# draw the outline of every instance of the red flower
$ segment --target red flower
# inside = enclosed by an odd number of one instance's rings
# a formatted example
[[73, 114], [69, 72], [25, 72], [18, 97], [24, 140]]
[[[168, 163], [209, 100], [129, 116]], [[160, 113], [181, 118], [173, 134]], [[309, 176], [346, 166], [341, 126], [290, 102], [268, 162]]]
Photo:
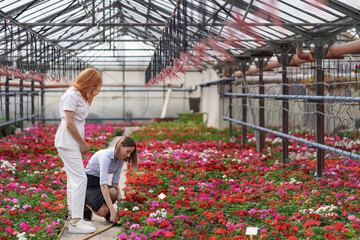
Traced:
[[169, 231], [167, 233], [166, 231], [165, 237], [169, 237], [170, 238], [175, 236], [175, 234]]
[[267, 224], [271, 223], [273, 221], [270, 219], [266, 219], [265, 222]]
[[307, 229], [307, 234], [306, 232], [305, 236], [313, 236], [313, 234], [311, 230], [312, 230], [311, 227]]
[[309, 220], [307, 221], [306, 221], [303, 227], [305, 228], [310, 227], [310, 229], [312, 225], [320, 225], [320, 222], [319, 221]]
[[330, 240], [336, 240], [336, 237], [331, 234], [333, 233], [325, 233], [324, 238], [326, 238]]
[[10, 216], [18, 214], [17, 213], [17, 211], [15, 210], [11, 211], [9, 214]]
[[341, 222], [337, 222], [339, 223], [335, 223], [334, 225], [331, 226], [337, 231], [341, 231], [344, 225], [345, 224]]
[[352, 226], [352, 228], [358, 229], [359, 230], [360, 229], [360, 225], [357, 223], [353, 223]]
[[214, 231], [215, 234], [220, 234], [218, 235], [223, 234], [228, 234], [228, 231], [224, 230], [226, 229], [219, 228]]
[[228, 222], [224, 219], [219, 219], [218, 222], [224, 225], [228, 224], [226, 223]]
[[158, 226], [161, 228], [165, 228], [169, 226], [171, 224], [167, 221], [163, 222]]

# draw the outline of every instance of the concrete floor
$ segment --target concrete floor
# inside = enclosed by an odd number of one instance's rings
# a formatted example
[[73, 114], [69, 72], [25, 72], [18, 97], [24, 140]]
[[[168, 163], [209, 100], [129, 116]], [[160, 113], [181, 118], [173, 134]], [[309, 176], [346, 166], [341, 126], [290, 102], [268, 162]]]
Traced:
[[[116, 239], [119, 234], [119, 232], [122, 232], [121, 226], [113, 226], [105, 231], [94, 236], [90, 238], [91, 240], [112, 239]], [[93, 217], [92, 222], [97, 231], [101, 230], [110, 225], [110, 223], [106, 223], [105, 219], [94, 214], [93, 213]], [[80, 240], [92, 234], [70, 234], [65, 228], [65, 230], [61, 236], [60, 240]], [[125, 173], [126, 172], [122, 171], [120, 179], [120, 189], [123, 189], [125, 186], [126, 178]], [[120, 136], [116, 136], [109, 144], [108, 148], [114, 147], [117, 140], [122, 137]], [[126, 128], [124, 132], [124, 135], [129, 135], [132, 131], [137, 129], [137, 127], [129, 127], [131, 128]], [[111, 174], [109, 177], [109, 182], [111, 182], [112, 176]], [[125, 165], [124, 166], [122, 170], [127, 169]], [[117, 205], [115, 202], [114, 206], [117, 207]], [[123, 196], [123, 191], [122, 194]]]

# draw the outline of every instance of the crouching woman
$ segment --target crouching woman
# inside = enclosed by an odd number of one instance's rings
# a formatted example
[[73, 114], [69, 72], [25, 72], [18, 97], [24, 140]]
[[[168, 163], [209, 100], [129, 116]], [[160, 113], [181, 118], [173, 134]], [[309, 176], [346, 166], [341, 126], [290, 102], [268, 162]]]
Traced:
[[[94, 213], [99, 216], [104, 217], [108, 221], [115, 222], [119, 221], [117, 211], [113, 205], [116, 200], [121, 201], [121, 195], [119, 185], [120, 175], [125, 162], [130, 165], [131, 170], [136, 171], [138, 167], [137, 160], [137, 150], [136, 143], [130, 136], [125, 136], [119, 139], [114, 148], [100, 150], [95, 153], [90, 160], [85, 170], [88, 180], [87, 185], [84, 214], [84, 220], [91, 220], [93, 212]], [[112, 179], [112, 185], [108, 185], [108, 174], [113, 174]]]

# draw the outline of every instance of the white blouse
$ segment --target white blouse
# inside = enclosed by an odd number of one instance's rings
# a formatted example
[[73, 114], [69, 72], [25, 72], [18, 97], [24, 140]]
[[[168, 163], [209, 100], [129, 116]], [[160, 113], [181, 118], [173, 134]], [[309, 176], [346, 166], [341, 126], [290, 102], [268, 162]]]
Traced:
[[60, 112], [61, 122], [58, 128], [55, 138], [55, 147], [67, 148], [76, 149], [76, 148], [80, 149], [80, 145], [72, 136], [66, 126], [65, 111], [75, 112], [74, 118], [74, 122], [79, 132], [80, 136], [84, 138], [84, 134], [85, 118], [88, 116], [89, 108], [88, 104], [82, 96], [79, 90], [72, 86], [62, 95], [60, 102], [60, 106], [59, 108]]

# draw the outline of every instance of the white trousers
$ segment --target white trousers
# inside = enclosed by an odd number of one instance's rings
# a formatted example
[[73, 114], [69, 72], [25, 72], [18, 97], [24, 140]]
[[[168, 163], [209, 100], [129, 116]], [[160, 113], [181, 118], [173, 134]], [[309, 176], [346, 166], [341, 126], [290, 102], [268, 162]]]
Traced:
[[67, 149], [63, 148], [57, 148], [59, 154], [61, 158], [64, 163], [67, 179], [67, 199], [68, 203], [69, 215], [73, 218], [83, 218], [85, 199], [87, 184], [87, 177], [85, 173], [82, 159], [82, 155], [80, 150]]

